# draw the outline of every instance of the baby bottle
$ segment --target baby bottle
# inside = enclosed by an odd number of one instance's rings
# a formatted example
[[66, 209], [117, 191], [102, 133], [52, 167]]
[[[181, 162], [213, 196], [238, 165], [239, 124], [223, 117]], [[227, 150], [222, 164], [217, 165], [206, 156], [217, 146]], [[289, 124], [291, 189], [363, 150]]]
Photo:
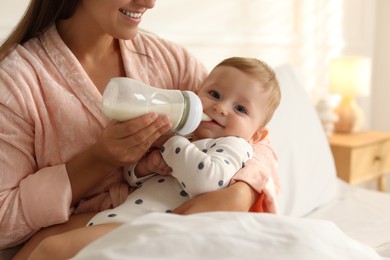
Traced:
[[120, 121], [125, 121], [140, 116], [149, 112], [155, 112], [159, 114], [169, 115], [171, 121], [173, 125], [171, 130], [183, 135], [192, 133], [198, 126], [202, 120], [210, 120], [207, 115], [203, 114], [202, 104], [198, 96], [194, 93], [190, 91], [170, 90], [155, 88], [133, 79], [122, 77], [118, 77], [110, 80], [103, 93], [102, 112], [108, 117]]

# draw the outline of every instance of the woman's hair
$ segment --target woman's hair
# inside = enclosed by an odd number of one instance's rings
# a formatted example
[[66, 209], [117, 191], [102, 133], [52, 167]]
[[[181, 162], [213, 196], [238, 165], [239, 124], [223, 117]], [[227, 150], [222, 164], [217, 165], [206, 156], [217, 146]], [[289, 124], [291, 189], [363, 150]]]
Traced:
[[72, 16], [79, 2], [78, 0], [31, 0], [24, 14], [19, 22], [14, 29], [0, 47], [0, 62], [19, 44], [22, 44], [30, 39], [41, 35], [53, 24], [59, 20], [66, 19]]
[[281, 98], [281, 93], [278, 81], [276, 75], [274, 71], [269, 65], [262, 61], [254, 58], [240, 57], [232, 57], [224, 60], [218, 64], [215, 68], [222, 66], [226, 66], [233, 67], [257, 79], [262, 83], [265, 90], [270, 93], [266, 106], [267, 105], [268, 110], [265, 119], [263, 123], [264, 127], [272, 118], [274, 112], [279, 105]]

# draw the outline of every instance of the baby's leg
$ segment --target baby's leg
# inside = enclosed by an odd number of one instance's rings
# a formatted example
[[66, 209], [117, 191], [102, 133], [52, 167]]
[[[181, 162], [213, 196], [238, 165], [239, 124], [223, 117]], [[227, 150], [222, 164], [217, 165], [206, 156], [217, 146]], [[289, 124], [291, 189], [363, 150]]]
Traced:
[[104, 224], [86, 227], [83, 227], [60, 234], [48, 237], [43, 240], [35, 249], [30, 256], [29, 260], [52, 259], [68, 259], [75, 256], [79, 251], [89, 244], [94, 241], [121, 225], [120, 223], [111, 223], [107, 224]]
[[52, 226], [42, 229], [35, 234], [33, 236], [19, 251], [13, 258], [15, 260], [23, 260], [28, 259], [28, 257], [31, 253], [38, 245], [41, 241], [50, 236], [60, 234], [72, 230], [85, 226], [88, 222], [96, 213], [88, 213], [75, 215], [70, 216], [69, 220], [65, 223]]

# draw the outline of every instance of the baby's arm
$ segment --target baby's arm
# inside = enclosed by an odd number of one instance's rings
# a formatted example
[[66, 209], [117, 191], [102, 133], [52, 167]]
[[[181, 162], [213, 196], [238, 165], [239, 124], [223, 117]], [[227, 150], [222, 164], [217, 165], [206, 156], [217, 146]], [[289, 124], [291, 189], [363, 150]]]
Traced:
[[203, 193], [226, 187], [235, 173], [244, 166], [245, 162], [252, 157], [252, 148], [250, 144], [242, 138], [234, 137], [227, 137], [215, 139], [210, 139], [200, 140], [192, 143], [185, 138], [180, 136], [175, 136], [168, 140], [164, 145], [164, 149], [162, 155], [167, 164], [172, 168], [172, 175], [177, 178], [179, 182], [191, 198]]

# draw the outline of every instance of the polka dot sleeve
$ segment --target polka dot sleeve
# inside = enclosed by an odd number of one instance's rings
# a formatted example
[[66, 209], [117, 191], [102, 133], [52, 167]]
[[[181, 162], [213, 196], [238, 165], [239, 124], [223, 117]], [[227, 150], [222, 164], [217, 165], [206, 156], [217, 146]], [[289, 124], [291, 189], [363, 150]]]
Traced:
[[192, 143], [182, 136], [174, 136], [166, 142], [161, 150], [163, 158], [172, 169], [172, 174], [179, 182], [190, 197], [222, 188], [226, 187], [235, 173], [240, 169], [245, 166], [246, 161], [252, 157], [253, 153], [252, 147], [248, 142], [241, 138], [235, 137], [226, 137], [215, 139], [207, 139], [196, 141]]

